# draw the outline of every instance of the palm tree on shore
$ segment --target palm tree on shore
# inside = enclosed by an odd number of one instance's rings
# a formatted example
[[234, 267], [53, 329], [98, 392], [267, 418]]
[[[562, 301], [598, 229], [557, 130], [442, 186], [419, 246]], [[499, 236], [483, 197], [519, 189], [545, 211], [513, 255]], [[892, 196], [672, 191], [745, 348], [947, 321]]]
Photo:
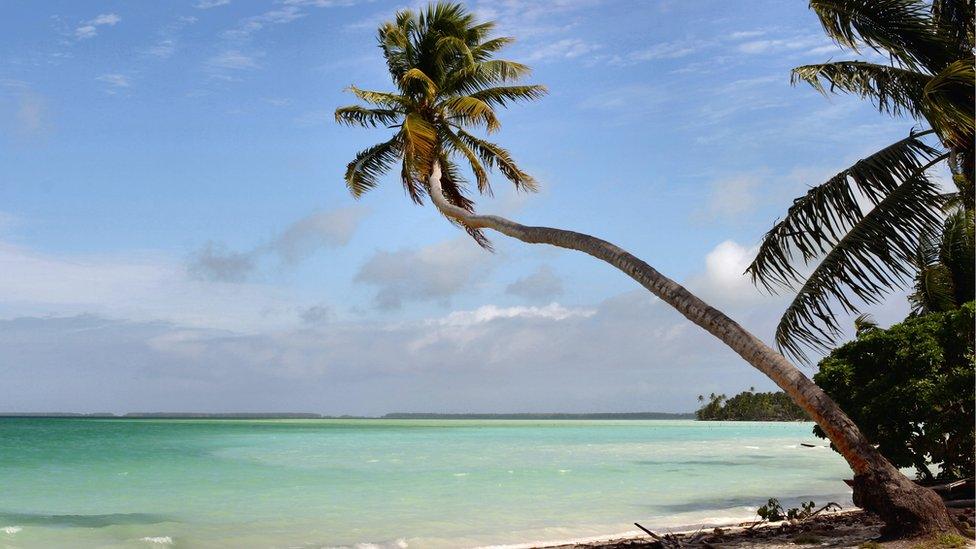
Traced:
[[353, 93], [371, 106], [348, 106], [336, 110], [337, 122], [372, 127], [383, 126], [395, 130], [391, 139], [360, 152], [347, 168], [345, 181], [353, 195], [358, 197], [378, 184], [380, 176], [400, 163], [400, 179], [413, 201], [420, 203], [426, 195], [446, 218], [466, 229], [482, 246], [490, 245], [482, 232], [487, 228], [527, 243], [546, 244], [583, 252], [616, 267], [699, 326], [716, 336], [755, 368], [767, 375], [818, 423], [855, 472], [855, 502], [880, 514], [893, 532], [932, 532], [952, 529], [952, 523], [938, 495], [911, 482], [878, 453], [836, 403], [789, 361], [725, 315], [640, 259], [613, 244], [590, 235], [554, 228], [523, 225], [499, 216], [476, 214], [457, 163], [459, 159], [470, 166], [480, 193], [490, 192], [487, 170], [495, 167], [519, 189], [532, 190], [535, 182], [516, 165], [506, 150], [469, 132], [479, 127], [494, 133], [500, 126], [494, 109], [515, 101], [536, 99], [546, 91], [540, 86], [517, 84], [530, 70], [523, 65], [493, 58], [512, 39], [491, 37], [493, 23], [479, 23], [459, 4], [436, 3], [419, 12], [403, 11], [379, 29], [378, 40], [397, 91], [377, 92], [351, 88]]
[[[796, 358], [806, 359], [805, 351], [825, 352], [841, 333], [836, 311], [859, 314], [860, 303], [877, 304], [891, 289], [903, 286], [915, 273], [918, 246], [939, 233], [947, 202], [954, 202], [971, 211], [974, 199], [974, 0], [811, 0], [810, 7], [817, 15], [827, 35], [839, 45], [855, 52], [870, 50], [888, 57], [887, 64], [848, 59], [793, 68], [792, 82], [806, 82], [824, 94], [847, 93], [871, 100], [882, 113], [898, 116], [907, 115], [927, 126], [863, 159], [796, 199], [783, 218], [766, 234], [754, 261], [747, 270], [755, 282], [772, 292], [798, 292], [780, 320], [776, 333], [777, 347]], [[946, 196], [925, 171], [946, 164], [953, 175], [956, 192]], [[797, 264], [817, 265], [808, 276]]]

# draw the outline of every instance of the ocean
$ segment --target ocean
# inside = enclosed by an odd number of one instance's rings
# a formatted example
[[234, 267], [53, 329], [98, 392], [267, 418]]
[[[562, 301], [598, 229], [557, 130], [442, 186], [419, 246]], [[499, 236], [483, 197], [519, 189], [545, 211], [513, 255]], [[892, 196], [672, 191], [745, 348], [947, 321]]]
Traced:
[[0, 547], [38, 548], [236, 548], [265, 547], [456, 548], [526, 544], [577, 539], [636, 531], [633, 522], [659, 529], [749, 518], [771, 496], [789, 504], [802, 500], [850, 505], [850, 491], [841, 479], [852, 476], [843, 459], [811, 434], [812, 423], [704, 422], [681, 420], [568, 421], [490, 420], [209, 420], [0, 418]]

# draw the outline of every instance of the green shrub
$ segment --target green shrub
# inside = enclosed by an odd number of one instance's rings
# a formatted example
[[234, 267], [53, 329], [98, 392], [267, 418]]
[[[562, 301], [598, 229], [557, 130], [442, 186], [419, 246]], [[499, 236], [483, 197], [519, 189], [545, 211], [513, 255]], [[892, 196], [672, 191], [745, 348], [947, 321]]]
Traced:
[[[954, 478], [974, 475], [974, 424], [976, 420], [973, 391], [974, 379], [973, 343], [974, 333], [974, 304], [970, 301], [958, 309], [909, 318], [887, 329], [869, 329], [860, 334], [857, 339], [838, 348], [821, 361], [814, 381], [832, 397], [888, 459], [900, 467], [915, 467], [920, 478]], [[939, 474], [933, 474], [930, 466], [940, 466]], [[818, 426], [814, 431], [816, 435], [825, 438]]]

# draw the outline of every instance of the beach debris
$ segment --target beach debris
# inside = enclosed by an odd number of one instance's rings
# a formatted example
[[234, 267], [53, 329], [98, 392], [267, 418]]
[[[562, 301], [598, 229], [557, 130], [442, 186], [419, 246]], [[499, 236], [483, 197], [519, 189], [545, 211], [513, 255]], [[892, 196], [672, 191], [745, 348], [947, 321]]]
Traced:
[[815, 510], [816, 506], [815, 502], [811, 501], [801, 503], [799, 507], [784, 509], [777, 498], [769, 498], [766, 504], [760, 506], [757, 510], [757, 514], [760, 518], [749, 526], [748, 525], [747, 530], [751, 530], [762, 524], [776, 522], [780, 522], [793, 524], [797, 524], [809, 520], [826, 511], [843, 509], [837, 502], [831, 502]]
[[655, 541], [654, 547], [665, 549], [689, 548], [702, 546], [706, 547], [711, 546], [704, 541], [708, 533], [703, 531], [704, 525], [700, 527], [697, 531], [691, 534], [677, 535], [673, 533], [668, 533], [663, 535], [659, 535], [636, 522], [633, 524], [652, 537]]

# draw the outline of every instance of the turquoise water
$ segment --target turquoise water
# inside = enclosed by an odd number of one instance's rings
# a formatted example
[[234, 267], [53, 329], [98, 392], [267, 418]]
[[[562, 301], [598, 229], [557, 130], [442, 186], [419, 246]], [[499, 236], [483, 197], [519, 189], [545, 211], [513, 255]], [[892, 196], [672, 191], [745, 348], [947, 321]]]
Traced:
[[850, 504], [849, 491], [840, 479], [851, 475], [842, 459], [828, 448], [802, 448], [799, 443], [825, 444], [811, 435], [811, 424], [668, 421], [180, 420], [0, 419], [0, 547], [469, 547], [596, 536], [631, 531], [634, 520], [655, 528], [745, 518], [770, 495], [790, 502], [802, 497]]

